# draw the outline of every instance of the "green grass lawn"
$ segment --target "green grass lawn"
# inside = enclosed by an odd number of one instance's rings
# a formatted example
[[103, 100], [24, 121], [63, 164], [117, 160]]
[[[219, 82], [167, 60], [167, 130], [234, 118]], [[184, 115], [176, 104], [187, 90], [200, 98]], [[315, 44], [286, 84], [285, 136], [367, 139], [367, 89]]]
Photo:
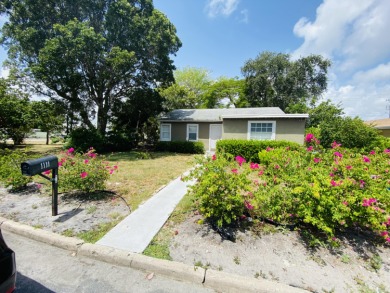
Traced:
[[[131, 210], [135, 210], [140, 204], [152, 196], [155, 192], [193, 166], [195, 155], [157, 152], [143, 152], [129, 151], [127, 152], [119, 152], [102, 155], [103, 159], [108, 161], [113, 165], [118, 165], [118, 171], [111, 175], [107, 184], [107, 189], [115, 192], [123, 198], [130, 205]], [[26, 149], [30, 155], [40, 155], [45, 156], [50, 154], [59, 155], [63, 149], [63, 144], [52, 144], [46, 145], [44, 140], [26, 140], [25, 144], [14, 148], [21, 149]], [[61, 176], [61, 169], [59, 171]]]

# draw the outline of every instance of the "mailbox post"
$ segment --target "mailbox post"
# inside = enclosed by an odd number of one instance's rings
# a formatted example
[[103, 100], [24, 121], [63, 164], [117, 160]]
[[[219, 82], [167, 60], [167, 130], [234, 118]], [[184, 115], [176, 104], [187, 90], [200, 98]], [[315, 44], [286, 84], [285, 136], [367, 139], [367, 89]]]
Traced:
[[[38, 159], [25, 161], [26, 162], [21, 163], [21, 169], [22, 175], [32, 176], [39, 175], [52, 182], [52, 216], [58, 215], [58, 158], [55, 156], [47, 156]], [[41, 173], [51, 169], [52, 173], [52, 178], [50, 178]]]

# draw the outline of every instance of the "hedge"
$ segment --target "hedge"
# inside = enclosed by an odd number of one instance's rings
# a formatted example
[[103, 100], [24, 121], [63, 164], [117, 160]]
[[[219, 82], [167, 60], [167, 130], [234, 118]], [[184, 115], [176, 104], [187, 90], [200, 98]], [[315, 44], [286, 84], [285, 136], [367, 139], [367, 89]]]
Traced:
[[199, 142], [181, 141], [159, 141], [156, 146], [156, 151], [163, 151], [181, 153], [200, 154], [204, 154], [205, 152], [204, 146], [203, 143]]
[[248, 161], [259, 163], [259, 152], [268, 148], [273, 148], [288, 147], [292, 150], [298, 149], [302, 147], [301, 145], [295, 142], [280, 140], [281, 141], [267, 140], [242, 140], [229, 139], [225, 140], [221, 140], [217, 141], [216, 150], [217, 154], [229, 154], [235, 157], [240, 156], [244, 158]]

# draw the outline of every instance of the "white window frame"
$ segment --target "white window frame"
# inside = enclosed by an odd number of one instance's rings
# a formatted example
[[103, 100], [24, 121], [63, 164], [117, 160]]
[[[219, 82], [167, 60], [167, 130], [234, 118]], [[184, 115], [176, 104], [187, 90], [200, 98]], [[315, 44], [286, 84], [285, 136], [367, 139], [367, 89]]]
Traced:
[[[188, 141], [198, 141], [199, 139], [199, 124], [187, 124], [186, 139]], [[189, 137], [189, 129], [192, 125], [192, 127], [195, 126], [196, 128], [196, 140], [190, 140]]]
[[251, 138], [251, 124], [254, 123], [272, 123], [272, 132], [270, 140], [275, 140], [276, 134], [276, 121], [270, 121], [259, 120], [255, 121], [248, 121], [248, 125], [247, 138], [249, 140], [258, 140], [254, 138]]
[[[171, 141], [171, 124], [167, 123], [161, 123], [160, 126], [160, 141]], [[163, 136], [163, 132], [162, 130], [163, 126], [169, 126], [169, 138], [167, 139], [165, 138], [164, 140]]]

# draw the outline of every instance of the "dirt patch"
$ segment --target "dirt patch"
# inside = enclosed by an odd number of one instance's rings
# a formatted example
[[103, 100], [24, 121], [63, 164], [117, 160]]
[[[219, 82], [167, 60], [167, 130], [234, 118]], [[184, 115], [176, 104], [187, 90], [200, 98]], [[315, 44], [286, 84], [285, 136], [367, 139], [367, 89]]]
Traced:
[[250, 232], [237, 231], [235, 242], [224, 240], [218, 232], [206, 224], [197, 224], [201, 217], [196, 215], [175, 227], [176, 232], [170, 246], [170, 254], [173, 260], [193, 265], [200, 265], [227, 272], [254, 278], [264, 278], [306, 289], [315, 292], [380, 292], [388, 292], [390, 288], [390, 247], [374, 246], [369, 244], [363, 236], [343, 240], [340, 248], [333, 250], [323, 247], [314, 250], [310, 250], [297, 232], [285, 230], [281, 232], [258, 236], [254, 235]]
[[110, 222], [121, 217], [127, 216], [130, 212], [129, 208], [121, 198], [111, 194], [104, 194], [97, 196], [93, 199], [80, 196], [72, 196], [60, 194], [58, 200], [58, 216], [52, 216], [52, 196], [41, 194], [32, 183], [23, 191], [11, 193], [6, 188], [0, 188], [0, 216], [32, 226], [60, 234], [67, 230], [71, 231], [75, 234], [91, 230], [100, 224]]

